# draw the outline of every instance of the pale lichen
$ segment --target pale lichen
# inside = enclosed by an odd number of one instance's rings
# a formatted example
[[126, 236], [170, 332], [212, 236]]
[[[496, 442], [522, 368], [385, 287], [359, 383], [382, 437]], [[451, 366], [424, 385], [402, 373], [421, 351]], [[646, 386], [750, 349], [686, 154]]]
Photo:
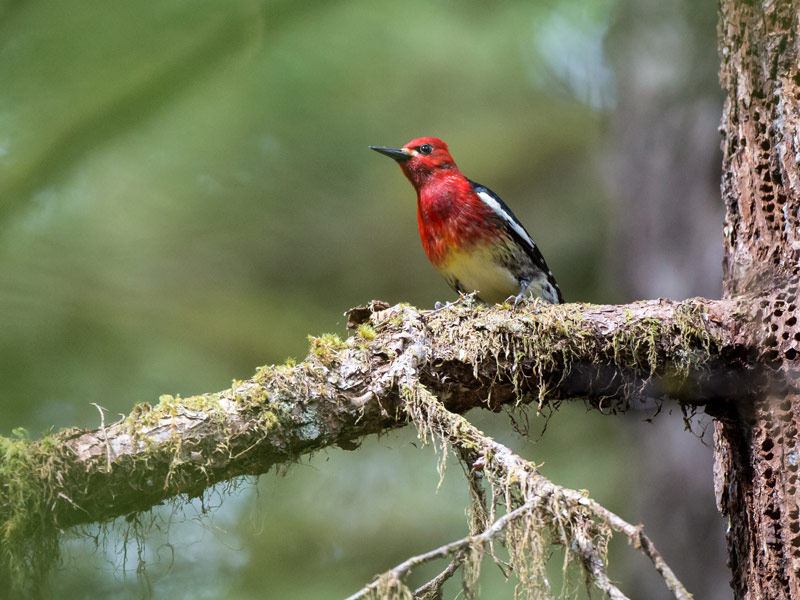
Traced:
[[[482, 559], [487, 554], [514, 575], [517, 581], [515, 597], [548, 598], [553, 594], [547, 574], [547, 565], [555, 548], [562, 548], [565, 586], [565, 595], [575, 589], [574, 573], [580, 572], [579, 582], [594, 583], [597, 573], [586, 566], [587, 556], [595, 567], [606, 564], [611, 528], [583, 505], [541, 476], [532, 464], [515, 456], [479, 431], [461, 416], [451, 413], [419, 382], [408, 377], [401, 389], [407, 412], [417, 428], [419, 437], [425, 444], [430, 443], [438, 450], [440, 475], [449, 449], [456, 449], [460, 455], [479, 456], [482, 479], [489, 488], [483, 493], [471, 487], [472, 515], [482, 515], [475, 523], [491, 523], [498, 520], [498, 515], [519, 512], [519, 516], [506, 522], [500, 534], [508, 555], [502, 558], [497, 554], [498, 547], [488, 544], [489, 538], [479, 538], [457, 557], [462, 564], [462, 588], [466, 598], [473, 598], [476, 592]], [[386, 573], [395, 586], [400, 585], [393, 573]], [[469, 474], [476, 466], [466, 463], [465, 470]], [[490, 498], [489, 505], [485, 505], [485, 498]]]

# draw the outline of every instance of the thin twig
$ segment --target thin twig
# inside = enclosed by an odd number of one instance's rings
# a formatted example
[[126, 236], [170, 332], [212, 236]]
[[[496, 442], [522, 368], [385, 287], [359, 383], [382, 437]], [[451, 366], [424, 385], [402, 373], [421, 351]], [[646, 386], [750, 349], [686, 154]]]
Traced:
[[612, 528], [626, 535], [635, 548], [640, 549], [652, 562], [655, 568], [665, 581], [669, 589], [678, 600], [692, 600], [693, 596], [685, 588], [657, 550], [652, 541], [644, 532], [642, 525], [634, 526], [593, 500], [573, 490], [564, 490], [565, 494], [572, 499], [591, 510], [594, 514], [606, 521]]
[[65, 494], [61, 492], [58, 492], [57, 496], [65, 500], [71, 505], [77, 509], [82, 511], [86, 513], [87, 511], [83, 508], [78, 505], [70, 498]]
[[576, 545], [580, 548], [583, 560], [584, 566], [592, 575], [594, 585], [603, 592], [606, 593], [611, 600], [630, 600], [627, 596], [620, 591], [609, 579], [604, 567], [603, 562], [599, 557], [593, 543], [588, 537], [578, 533], [575, 538]]
[[100, 428], [103, 434], [104, 441], [106, 448], [107, 470], [110, 473], [112, 469], [112, 452], [107, 433], [104, 420], [104, 410], [99, 404], [95, 403], [90, 403], [97, 408], [100, 414], [101, 422], [101, 426]]
[[[626, 535], [636, 548], [640, 549], [652, 562], [676, 600], [691, 600], [692, 597], [655, 548], [651, 540], [643, 533], [642, 528], [631, 525], [615, 514], [580, 492], [556, 485], [540, 474], [532, 463], [521, 458], [505, 446], [486, 436], [463, 417], [449, 411], [417, 380], [412, 377], [406, 377], [406, 386], [417, 391], [418, 407], [410, 412], [421, 409], [425, 411], [428, 427], [435, 423], [437, 433], [457, 448], [483, 448], [483, 454], [487, 458], [485, 468], [489, 472], [491, 463], [504, 474], [506, 479], [513, 479], [518, 483], [525, 499], [529, 502], [531, 498], [560, 497], [572, 504], [584, 507], [596, 518], [607, 523], [609, 527]], [[587, 571], [592, 575], [595, 586], [615, 600], [621, 600], [626, 597], [609, 580], [604, 569], [604, 562], [589, 538], [576, 540], [581, 550], [582, 560]], [[506, 504], [511, 509], [511, 500], [507, 497]]]
[[414, 593], [415, 600], [441, 600], [443, 591], [442, 587], [447, 580], [449, 580], [459, 567], [464, 563], [457, 555], [441, 573], [425, 584], [416, 589]]
[[[395, 579], [399, 580], [408, 575], [414, 568], [440, 558], [444, 558], [469, 547], [473, 547], [477, 545], [485, 546], [488, 542], [504, 530], [512, 521], [523, 516], [531, 510], [542, 498], [527, 503], [497, 519], [490, 527], [478, 535], [465, 537], [425, 553], [409, 558], [391, 569], [390, 573]], [[346, 599], [347, 600], [356, 600], [367, 598], [371, 591], [378, 587], [381, 579], [377, 579]]]
[[[539, 474], [537, 480], [542, 492], [552, 494], [556, 493], [588, 509], [596, 517], [604, 521], [613, 529], [627, 536], [631, 544], [651, 560], [656, 570], [663, 578], [668, 588], [677, 600], [693, 600], [692, 596], [678, 578], [657, 550], [651, 539], [644, 533], [642, 525], [636, 526], [629, 523], [594, 500], [580, 492], [559, 486], [551, 482]], [[512, 453], [510, 449], [492, 440], [488, 440], [498, 461], [508, 463], [515, 461], [527, 462]], [[507, 464], [507, 469], [514, 468], [514, 464]]]

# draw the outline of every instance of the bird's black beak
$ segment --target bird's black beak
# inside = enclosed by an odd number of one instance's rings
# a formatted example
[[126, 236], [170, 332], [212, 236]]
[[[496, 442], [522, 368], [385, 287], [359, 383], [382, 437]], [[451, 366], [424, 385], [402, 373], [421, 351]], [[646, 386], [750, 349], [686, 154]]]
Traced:
[[375, 151], [385, 155], [393, 159], [398, 162], [403, 162], [409, 160], [411, 157], [411, 155], [400, 149], [389, 148], [385, 147], [373, 146], [369, 146], [369, 148]]

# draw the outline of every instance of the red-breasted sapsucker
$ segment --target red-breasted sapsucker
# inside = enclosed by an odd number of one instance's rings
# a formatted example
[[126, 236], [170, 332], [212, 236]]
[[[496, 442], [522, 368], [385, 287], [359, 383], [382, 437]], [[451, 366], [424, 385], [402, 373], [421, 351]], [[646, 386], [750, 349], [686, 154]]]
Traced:
[[538, 248], [526, 230], [505, 203], [490, 189], [466, 178], [457, 167], [445, 143], [437, 138], [425, 137], [413, 140], [399, 149], [374, 146], [369, 148], [395, 159], [417, 192], [418, 224], [423, 247], [430, 261], [453, 289], [460, 293], [476, 292], [477, 298], [486, 303], [501, 303], [511, 299], [516, 304], [527, 297], [538, 298], [549, 303], [563, 303], [561, 291]]

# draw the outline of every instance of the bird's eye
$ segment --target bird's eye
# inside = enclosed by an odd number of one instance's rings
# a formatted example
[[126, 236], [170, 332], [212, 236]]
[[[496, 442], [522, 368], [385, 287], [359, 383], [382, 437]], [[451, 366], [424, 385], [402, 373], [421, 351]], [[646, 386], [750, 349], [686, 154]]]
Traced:
[[418, 147], [418, 150], [421, 154], [426, 155], [430, 155], [433, 150], [433, 146], [430, 144], [423, 144]]

